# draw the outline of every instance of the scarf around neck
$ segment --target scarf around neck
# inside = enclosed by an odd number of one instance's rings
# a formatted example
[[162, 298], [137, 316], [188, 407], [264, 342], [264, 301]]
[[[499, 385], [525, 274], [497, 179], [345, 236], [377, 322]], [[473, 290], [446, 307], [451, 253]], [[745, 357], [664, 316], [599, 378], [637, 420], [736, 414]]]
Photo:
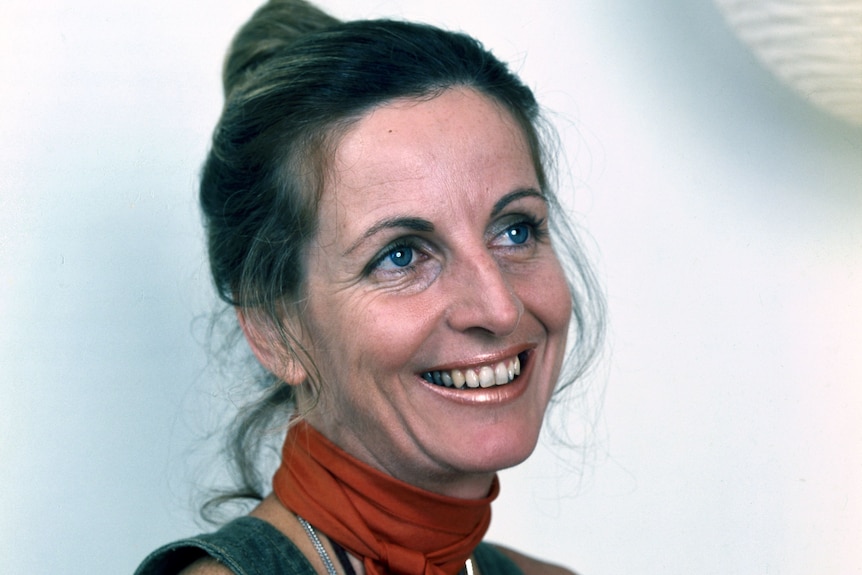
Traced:
[[291, 427], [284, 442], [282, 462], [273, 479], [274, 492], [283, 505], [308, 521], [334, 541], [363, 560], [367, 575], [397, 574], [402, 575], [452, 575], [458, 573], [490, 525], [491, 504], [500, 490], [496, 476], [488, 496], [479, 500], [455, 498], [426, 491], [396, 479], [356, 459], [331, 442], [306, 422], [300, 421]]

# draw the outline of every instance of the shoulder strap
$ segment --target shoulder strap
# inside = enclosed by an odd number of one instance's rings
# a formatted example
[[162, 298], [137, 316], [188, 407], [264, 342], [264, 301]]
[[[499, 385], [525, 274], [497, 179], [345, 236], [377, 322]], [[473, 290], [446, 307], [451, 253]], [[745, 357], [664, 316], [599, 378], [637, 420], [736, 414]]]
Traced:
[[238, 575], [315, 575], [314, 569], [292, 541], [267, 522], [253, 517], [241, 517], [229, 523], [214, 533], [200, 535], [166, 545], [149, 555], [137, 570], [134, 575], [175, 575], [198, 559], [209, 556], [214, 558]]
[[511, 560], [495, 547], [493, 545], [481, 542], [474, 551], [474, 555], [478, 564], [480, 573], [495, 575], [524, 575], [522, 570]]

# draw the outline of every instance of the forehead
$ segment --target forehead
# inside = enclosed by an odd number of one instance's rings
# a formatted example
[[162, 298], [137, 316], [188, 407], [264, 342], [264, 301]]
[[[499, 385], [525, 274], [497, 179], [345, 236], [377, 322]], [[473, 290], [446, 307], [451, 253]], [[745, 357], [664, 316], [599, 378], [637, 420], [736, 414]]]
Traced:
[[487, 196], [500, 196], [518, 187], [538, 188], [530, 150], [521, 128], [508, 111], [489, 98], [471, 89], [454, 87], [432, 98], [397, 100], [376, 108], [352, 126], [340, 139], [335, 150], [329, 179], [321, 199], [321, 228], [337, 219], [342, 227], [391, 212], [404, 211], [459, 210], [483, 202]]

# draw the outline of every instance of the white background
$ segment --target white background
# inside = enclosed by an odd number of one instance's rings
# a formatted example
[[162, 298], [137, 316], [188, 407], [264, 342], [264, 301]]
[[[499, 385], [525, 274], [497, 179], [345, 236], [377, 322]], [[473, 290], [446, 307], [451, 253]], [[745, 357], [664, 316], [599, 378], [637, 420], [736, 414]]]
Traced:
[[[574, 453], [546, 443], [527, 464], [505, 474], [490, 537], [590, 574], [862, 574], [862, 148], [862, 132], [815, 111], [760, 69], [706, 0], [554, 0], [524, 1], [329, 0], [322, 4], [339, 17], [402, 16], [470, 31], [515, 67], [558, 118], [571, 171], [564, 194], [571, 194], [609, 298], [611, 329], [608, 350], [596, 383], [603, 416], [584, 463]], [[201, 529], [194, 522], [195, 497], [207, 484], [203, 432], [219, 425], [218, 403], [244, 382], [221, 380], [208, 368], [202, 341], [207, 314], [213, 309], [195, 200], [197, 176], [220, 105], [219, 67], [225, 46], [257, 1], [5, 0], [0, 9], [0, 570], [4, 573], [129, 573], [154, 546]], [[576, 409], [569, 422], [580, 427]]]

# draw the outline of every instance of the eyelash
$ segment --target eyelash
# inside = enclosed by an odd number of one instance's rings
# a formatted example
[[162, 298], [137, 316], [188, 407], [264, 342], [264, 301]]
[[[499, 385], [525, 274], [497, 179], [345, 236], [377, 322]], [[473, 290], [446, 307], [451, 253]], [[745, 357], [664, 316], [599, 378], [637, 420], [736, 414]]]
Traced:
[[515, 248], [543, 242], [548, 236], [548, 231], [545, 225], [547, 220], [544, 218], [538, 218], [528, 215], [519, 215], [515, 220], [505, 225], [502, 231], [494, 237], [499, 237], [520, 226], [527, 226], [530, 235], [525, 241], [519, 244], [514, 243], [508, 247]]
[[402, 273], [411, 270], [415, 265], [416, 253], [421, 253], [425, 246], [424, 242], [412, 237], [399, 238], [399, 239], [385, 248], [378, 256], [369, 263], [365, 270], [365, 275], [370, 275], [379, 269], [385, 260], [400, 251], [410, 250], [414, 252], [414, 256], [408, 265], [389, 271], [393, 273]]
[[[388, 246], [375, 258], [367, 265], [364, 271], [365, 276], [371, 275], [378, 271], [386, 259], [401, 251], [411, 250], [414, 254], [410, 262], [405, 266], [387, 270], [387, 273], [402, 274], [412, 272], [416, 266], [417, 257], [421, 258], [423, 251], [427, 249], [427, 243], [418, 238], [408, 236], [400, 238]], [[545, 241], [549, 234], [546, 225], [546, 219], [523, 214], [519, 214], [503, 226], [501, 231], [493, 237], [498, 238], [520, 226], [527, 226], [529, 235], [525, 241], [519, 244], [514, 243], [507, 245], [504, 249], [517, 250]]]

